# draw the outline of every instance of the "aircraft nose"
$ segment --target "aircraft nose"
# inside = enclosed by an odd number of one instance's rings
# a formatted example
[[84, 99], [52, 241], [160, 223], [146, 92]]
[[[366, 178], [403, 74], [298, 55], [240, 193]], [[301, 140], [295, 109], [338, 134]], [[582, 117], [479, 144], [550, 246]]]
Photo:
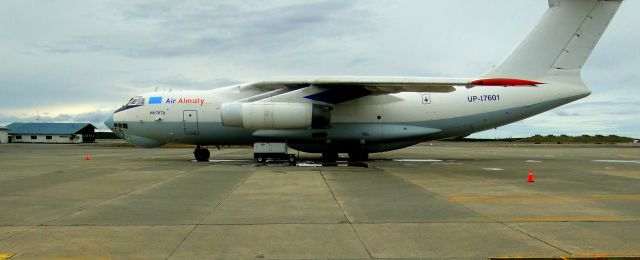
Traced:
[[113, 112], [104, 122], [104, 123], [109, 129], [113, 130], [114, 126], [113, 116]]

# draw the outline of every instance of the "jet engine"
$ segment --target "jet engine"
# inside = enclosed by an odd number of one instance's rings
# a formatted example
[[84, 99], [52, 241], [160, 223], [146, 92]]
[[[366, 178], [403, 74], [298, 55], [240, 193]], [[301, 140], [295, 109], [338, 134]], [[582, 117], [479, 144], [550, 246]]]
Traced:
[[331, 120], [331, 107], [308, 103], [263, 102], [252, 102], [250, 103], [224, 103], [221, 108], [222, 122], [224, 126], [239, 127], [250, 129], [283, 129], [328, 128]]

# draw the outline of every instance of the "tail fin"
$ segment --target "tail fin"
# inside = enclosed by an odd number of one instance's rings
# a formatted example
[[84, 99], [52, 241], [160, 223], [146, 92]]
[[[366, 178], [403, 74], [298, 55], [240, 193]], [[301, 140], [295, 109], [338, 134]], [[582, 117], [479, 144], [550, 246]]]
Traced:
[[498, 66], [482, 76], [488, 78], [519, 78], [533, 80], [541, 78], [552, 70], [566, 70], [579, 71], [583, 66], [621, 4], [623, 0], [549, 0], [550, 7], [536, 27], [514, 51]]

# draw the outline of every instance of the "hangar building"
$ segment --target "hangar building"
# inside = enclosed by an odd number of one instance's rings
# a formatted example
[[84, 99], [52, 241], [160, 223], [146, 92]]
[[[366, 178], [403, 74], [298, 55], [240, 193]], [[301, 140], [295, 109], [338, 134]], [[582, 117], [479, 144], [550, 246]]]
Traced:
[[17, 143], [89, 143], [95, 141], [95, 131], [96, 127], [89, 123], [14, 123], [7, 126], [10, 142]]
[[0, 127], [0, 144], [3, 144], [8, 143], [8, 129], [4, 127]]

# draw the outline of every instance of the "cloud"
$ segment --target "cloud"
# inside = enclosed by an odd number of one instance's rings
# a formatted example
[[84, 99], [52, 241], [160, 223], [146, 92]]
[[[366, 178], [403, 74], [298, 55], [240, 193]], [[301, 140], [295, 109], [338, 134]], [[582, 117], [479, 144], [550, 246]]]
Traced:
[[167, 90], [171, 89], [176, 90], [183, 90], [194, 89], [205, 90], [242, 83], [243, 81], [234, 80], [232, 79], [222, 78], [207, 80], [198, 80], [187, 77], [183, 75], [175, 75], [157, 79], [136, 79], [128, 82], [132, 89], [149, 89], [151, 88], [161, 90]]
[[[284, 75], [452, 76], [473, 77], [495, 65], [517, 44], [534, 25], [547, 7], [545, 1], [516, 0], [382, 1], [318, 1], [277, 0], [273, 1], [169, 1], [116, 0], [106, 1], [49, 1], [24, 0], [1, 2], [0, 24], [6, 25], [0, 31], [0, 87], [3, 97], [0, 107], [3, 122], [33, 120], [38, 110], [43, 118], [64, 121], [82, 120], [97, 121], [103, 111], [111, 111], [133, 96], [156, 89], [204, 89]], [[557, 132], [608, 131], [614, 134], [626, 133], [638, 136], [640, 122], [632, 117], [640, 113], [638, 106], [640, 94], [636, 82], [640, 82], [640, 52], [633, 51], [640, 45], [640, 30], [628, 25], [640, 24], [640, 1], [625, 1], [583, 71], [584, 80], [594, 91], [587, 99], [483, 135], [515, 135], [542, 131]]]
[[[223, 53], [258, 53], [269, 56], [288, 51], [292, 47], [303, 45], [324, 38], [338, 38], [342, 35], [362, 31], [362, 23], [367, 16], [365, 12], [354, 10], [352, 1], [313, 1], [309, 2], [281, 1], [274, 6], [261, 3], [247, 4], [239, 4], [234, 1], [212, 3], [208, 2], [189, 1], [178, 3], [174, 1], [159, 1], [149, 2], [132, 1], [130, 2], [119, 2], [113, 6], [115, 16], [119, 15], [119, 22], [138, 28], [141, 35], [136, 36], [125, 30], [103, 35], [81, 35], [45, 46], [45, 50], [56, 53], [91, 52], [105, 52], [135, 58], [148, 58], [194, 56], [214, 56]], [[354, 25], [349, 27], [341, 26], [345, 24]]]
[[559, 116], [577, 116], [580, 114], [576, 113], [570, 113], [563, 110], [558, 110], [554, 112], [556, 113], [555, 114]]
[[472, 135], [475, 137], [524, 137], [536, 134], [562, 134], [575, 135], [588, 134], [592, 135], [597, 134], [615, 134], [632, 137], [640, 137], [640, 132], [638, 126], [636, 111], [640, 111], [640, 103], [629, 100], [624, 100], [620, 101], [601, 101], [593, 102], [583, 101], [579, 103], [569, 104], [559, 108], [521, 121], [514, 124], [498, 128], [498, 130], [490, 130]]

